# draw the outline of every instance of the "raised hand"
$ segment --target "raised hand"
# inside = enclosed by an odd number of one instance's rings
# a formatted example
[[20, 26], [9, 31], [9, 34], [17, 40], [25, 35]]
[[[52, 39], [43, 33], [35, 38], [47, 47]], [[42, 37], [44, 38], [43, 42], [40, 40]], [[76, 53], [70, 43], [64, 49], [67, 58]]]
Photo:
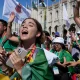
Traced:
[[76, 41], [77, 40], [74, 33], [72, 33], [71, 36], [72, 41]]
[[11, 21], [12, 23], [15, 17], [15, 13], [13, 12], [11, 12], [8, 22], [10, 23]]
[[12, 34], [11, 30], [12, 26], [12, 23], [15, 17], [15, 13], [13, 12], [12, 11], [9, 17], [7, 28], [7, 36], [6, 34], [7, 38], [6, 41], [9, 37], [10, 39], [11, 34]]

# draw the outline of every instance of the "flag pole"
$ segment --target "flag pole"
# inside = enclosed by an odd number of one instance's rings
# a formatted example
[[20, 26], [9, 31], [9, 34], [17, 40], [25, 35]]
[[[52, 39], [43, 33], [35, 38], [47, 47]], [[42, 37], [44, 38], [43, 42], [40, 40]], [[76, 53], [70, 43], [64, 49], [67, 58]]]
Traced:
[[[62, 10], [61, 12], [62, 8], [62, 0], [60, 0], [59, 2], [59, 6], [60, 10], [59, 8], [60, 12], [59, 10], [60, 14], [62, 16]], [[61, 27], [63, 22], [61, 21], [63, 21], [62, 17], [61, 17], [59, 17], [59, 22]]]
[[48, 27], [48, 0], [47, 1], [47, 11], [46, 22], [46, 27]]
[[38, 20], [39, 22], [39, 0], [38, 1], [38, 9], [37, 14]]
[[[61, 13], [62, 14], [61, 23], [61, 27], [63, 27], [63, 14]], [[60, 1], [61, 7], [61, 10], [64, 10], [62, 8], [63, 8], [63, 4], [62, 0]], [[63, 29], [62, 31], [62, 37], [63, 35]], [[61, 12], [62, 12], [63, 11], [61, 11]]]
[[31, 12], [32, 10], [32, 0], [31, 1]]
[[26, 3], [26, 9], [27, 7], [27, 1]]
[[[31, 0], [31, 13], [35, 14], [34, 13], [32, 5], [32, 2], [34, 1]], [[32, 18], [32, 15], [31, 16]], [[33, 17], [34, 17], [34, 16], [33, 15]]]
[[59, 17], [62, 16], [62, 0], [59, 0], [58, 4], [59, 6], [59, 14], [57, 15], [61, 15], [58, 17], [59, 23], [58, 21], [59, 25], [57, 26], [62, 27], [62, 22], [63, 24], [62, 19], [62, 17]]

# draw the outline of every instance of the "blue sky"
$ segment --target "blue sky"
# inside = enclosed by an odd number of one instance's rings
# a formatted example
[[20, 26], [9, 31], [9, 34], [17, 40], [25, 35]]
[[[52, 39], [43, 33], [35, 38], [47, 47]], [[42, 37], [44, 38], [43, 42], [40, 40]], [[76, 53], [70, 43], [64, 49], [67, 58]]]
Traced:
[[[4, 0], [0, 0], [0, 19], [3, 19], [7, 21], [7, 20], [8, 19], [3, 16], [2, 15], [3, 10]], [[24, 5], [26, 8], [26, 4], [28, 4], [30, 7], [31, 3], [31, 0], [16, 0], [21, 3], [20, 4]], [[48, 0], [48, 4], [49, 5], [51, 5], [59, 1], [60, 0], [55, 0], [55, 2], [53, 2], [50, 0]], [[45, 1], [46, 4], [47, 2], [46, 3], [47, 0], [43, 0]], [[8, 1], [9, 0], [7, 0], [7, 1]]]

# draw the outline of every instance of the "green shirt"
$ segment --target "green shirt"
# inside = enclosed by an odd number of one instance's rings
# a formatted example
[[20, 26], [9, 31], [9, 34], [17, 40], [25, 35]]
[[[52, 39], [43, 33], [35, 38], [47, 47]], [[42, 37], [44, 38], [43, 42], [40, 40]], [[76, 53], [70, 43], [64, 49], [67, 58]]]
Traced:
[[56, 51], [53, 49], [51, 49], [50, 52], [54, 53]]
[[[75, 40], [72, 45], [73, 47], [77, 45]], [[78, 40], [79, 45], [80, 44], [80, 40]]]
[[[64, 50], [59, 51], [61, 52], [55, 52], [56, 55], [59, 56], [60, 62], [63, 63], [64, 61], [64, 57], [65, 57], [67, 62], [73, 61], [73, 59], [71, 55], [68, 51]], [[72, 73], [74, 72], [74, 68], [72, 67], [68, 67], [68, 71]]]
[[[3, 43], [5, 44], [3, 44], [2, 45], [3, 38], [4, 39], [7, 37], [5, 36], [2, 38], [0, 38], [0, 44], [1, 46], [4, 45], [3, 46], [5, 50], [5, 51], [10, 52], [8, 51], [13, 51], [18, 45], [18, 44], [9, 40], [7, 40]], [[2, 74], [3, 73], [1, 67], [0, 68], [0, 73]]]
[[[5, 50], [9, 52], [9, 51], [13, 51], [18, 45], [18, 44], [12, 41], [8, 40], [4, 42], [3, 46]], [[4, 38], [0, 38], [0, 44], [2, 44], [3, 39], [7, 36], [4, 36]]]

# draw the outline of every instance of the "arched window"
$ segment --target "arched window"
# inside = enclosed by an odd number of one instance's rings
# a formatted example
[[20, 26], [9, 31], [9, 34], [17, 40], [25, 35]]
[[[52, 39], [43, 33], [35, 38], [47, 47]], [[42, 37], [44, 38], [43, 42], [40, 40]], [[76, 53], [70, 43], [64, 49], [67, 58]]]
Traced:
[[51, 27], [50, 25], [49, 30], [50, 36], [51, 34]]
[[64, 30], [66, 26], [64, 23], [62, 27]]
[[58, 25], [57, 25], [54, 27], [55, 31], [56, 33], [57, 31]]

